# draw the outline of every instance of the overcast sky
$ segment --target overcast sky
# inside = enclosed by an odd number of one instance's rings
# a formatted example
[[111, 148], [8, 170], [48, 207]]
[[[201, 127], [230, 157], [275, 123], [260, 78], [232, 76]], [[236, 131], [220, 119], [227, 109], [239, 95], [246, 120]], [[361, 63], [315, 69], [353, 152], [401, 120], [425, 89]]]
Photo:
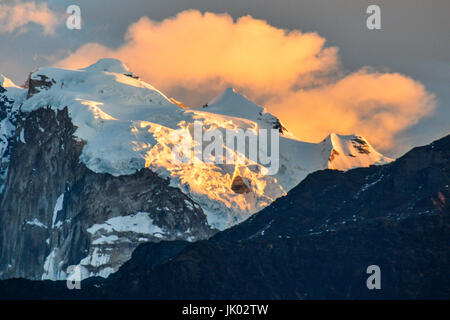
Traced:
[[[247, 15], [260, 19], [277, 28], [307, 32], [316, 32], [327, 41], [327, 46], [339, 47], [339, 57], [346, 72], [353, 72], [364, 66], [370, 66], [384, 72], [398, 72], [423, 84], [428, 92], [436, 95], [437, 105], [434, 113], [421, 119], [419, 123], [397, 133], [397, 147], [387, 152], [396, 157], [412, 145], [421, 145], [449, 133], [450, 125], [450, 0], [391, 0], [387, 1], [367, 0], [184, 0], [79, 0], [35, 1], [38, 9], [40, 4], [47, 4], [50, 11], [56, 14], [53, 31], [48, 33], [42, 25], [31, 22], [10, 31], [0, 31], [0, 72], [20, 84], [24, 83], [28, 73], [35, 68], [53, 64], [65, 58], [84, 44], [90, 42], [96, 42], [111, 48], [117, 48], [124, 44], [124, 37], [130, 25], [145, 15], [152, 20], [161, 21], [187, 9], [196, 9], [202, 12], [227, 13], [235, 19]], [[68, 30], [65, 26], [65, 9], [70, 4], [78, 4], [82, 10], [83, 26], [82, 30]], [[382, 30], [373, 31], [366, 28], [366, 9], [369, 4], [380, 4]], [[0, 5], [13, 5], [29, 0], [0, 0]], [[8, 19], [0, 14], [0, 27], [5, 28], [3, 20]]]

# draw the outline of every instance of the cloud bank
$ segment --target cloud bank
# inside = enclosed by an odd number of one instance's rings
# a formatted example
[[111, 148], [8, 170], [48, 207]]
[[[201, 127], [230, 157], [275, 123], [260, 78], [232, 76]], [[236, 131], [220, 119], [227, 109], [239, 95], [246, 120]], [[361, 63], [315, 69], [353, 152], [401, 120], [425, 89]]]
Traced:
[[413, 125], [433, 111], [435, 104], [434, 97], [419, 82], [399, 73], [383, 73], [367, 68], [347, 74], [340, 64], [337, 48], [326, 46], [326, 40], [316, 33], [303, 33], [297, 30], [288, 31], [271, 26], [267, 22], [247, 16], [235, 20], [227, 14], [201, 13], [195, 10], [187, 10], [173, 17], [157, 22], [144, 17], [129, 27], [123, 46], [112, 49], [98, 43], [87, 43], [57, 64], [62, 67], [77, 68], [85, 67], [103, 57], [114, 57], [122, 60], [137, 74], [165, 93], [185, 102], [201, 105], [226, 86], [233, 86], [253, 100], [264, 105], [270, 112], [278, 116], [297, 137], [307, 141], [318, 142], [331, 132], [342, 134], [362, 134], [376, 147], [384, 151], [395, 147], [395, 137], [397, 133]]
[[46, 3], [37, 4], [34, 2], [24, 2], [16, 0], [11, 4], [0, 4], [0, 33], [11, 33], [16, 31], [23, 32], [25, 27], [30, 23], [33, 23], [42, 26], [45, 34], [49, 35], [54, 34], [54, 28], [57, 24], [57, 18], [55, 13], [49, 9]]

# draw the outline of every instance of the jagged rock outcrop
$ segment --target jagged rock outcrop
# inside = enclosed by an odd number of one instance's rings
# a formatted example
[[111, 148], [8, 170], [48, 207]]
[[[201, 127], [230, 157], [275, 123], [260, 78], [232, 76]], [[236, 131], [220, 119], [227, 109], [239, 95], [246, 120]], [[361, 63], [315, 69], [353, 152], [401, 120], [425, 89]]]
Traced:
[[250, 190], [246, 184], [241, 176], [235, 176], [232, 182], [231, 188], [234, 192], [242, 194], [249, 193], [250, 191]]
[[43, 90], [48, 90], [52, 85], [56, 83], [54, 79], [50, 79], [45, 75], [39, 75], [33, 76], [35, 75], [31, 74], [26, 82], [25, 87], [26, 88], [28, 89], [27, 98], [29, 98]]

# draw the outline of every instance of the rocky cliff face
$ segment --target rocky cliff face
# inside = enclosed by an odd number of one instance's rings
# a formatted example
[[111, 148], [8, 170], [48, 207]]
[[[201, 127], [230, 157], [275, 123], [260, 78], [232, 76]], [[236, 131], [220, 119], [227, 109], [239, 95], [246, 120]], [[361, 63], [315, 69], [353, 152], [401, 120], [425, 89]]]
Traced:
[[183, 239], [190, 241], [207, 238], [214, 232], [209, 226], [201, 208], [177, 188], [169, 187], [169, 182], [147, 169], [128, 175], [116, 177], [111, 175], [94, 173], [78, 160], [85, 142], [74, 137], [75, 128], [66, 109], [55, 111], [49, 108], [41, 108], [32, 112], [18, 114], [15, 132], [10, 140], [9, 166], [0, 199], [0, 223], [1, 241], [0, 278], [22, 277], [32, 279], [64, 279], [67, 266], [82, 264], [85, 268], [84, 277], [99, 275], [106, 276], [115, 270], [131, 256], [132, 251], [140, 242]]

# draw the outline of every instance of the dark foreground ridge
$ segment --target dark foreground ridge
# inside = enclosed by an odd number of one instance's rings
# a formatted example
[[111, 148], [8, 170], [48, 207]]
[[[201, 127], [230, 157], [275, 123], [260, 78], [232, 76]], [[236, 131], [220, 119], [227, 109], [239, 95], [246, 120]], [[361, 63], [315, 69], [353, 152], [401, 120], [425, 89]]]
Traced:
[[[287, 195], [240, 225], [218, 234], [209, 240], [189, 244], [181, 241], [142, 244], [135, 250], [131, 259], [106, 280], [90, 279], [83, 281], [81, 290], [67, 290], [65, 282], [10, 280], [0, 282], [0, 298], [70, 299], [75, 298], [102, 299], [357, 299], [450, 299], [450, 206], [450, 135], [427, 146], [415, 148], [392, 164], [357, 169], [346, 172], [326, 170], [313, 173]], [[381, 270], [381, 290], [369, 290], [365, 284], [369, 275], [365, 272], [369, 265], [378, 265]]]

